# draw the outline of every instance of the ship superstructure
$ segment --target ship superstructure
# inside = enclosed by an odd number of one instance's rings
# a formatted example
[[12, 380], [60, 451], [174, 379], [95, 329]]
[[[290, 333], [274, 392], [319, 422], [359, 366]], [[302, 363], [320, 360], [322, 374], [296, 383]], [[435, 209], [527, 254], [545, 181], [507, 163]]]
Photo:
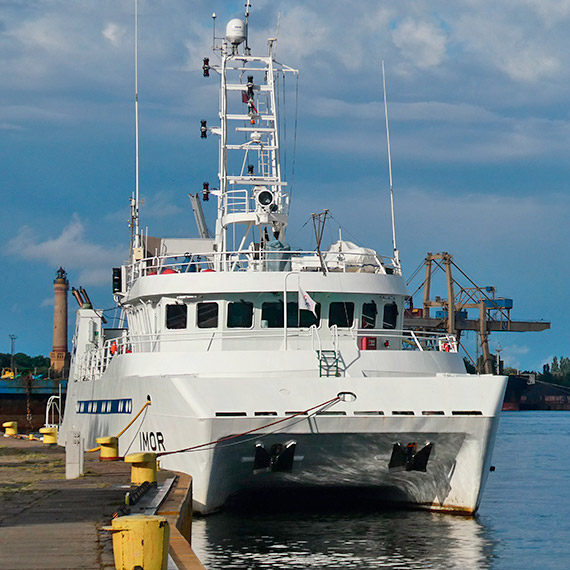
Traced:
[[265, 489], [355, 488], [387, 502], [440, 510], [473, 513], [478, 507], [489, 467], [505, 386], [504, 377], [467, 375], [453, 335], [404, 330], [404, 304], [407, 294], [397, 256], [380, 256], [373, 250], [341, 239], [324, 250], [293, 251], [286, 239], [289, 197], [281, 166], [279, 126], [276, 86], [283, 76], [297, 71], [274, 61], [274, 40], [269, 40], [266, 56], [253, 56], [247, 42], [247, 19], [229, 22], [224, 40], [216, 48], [217, 65], [204, 59], [204, 75], [220, 75], [219, 126], [201, 122], [201, 136], [219, 135], [219, 179], [217, 185], [204, 183], [203, 197], [218, 201], [215, 236], [192, 239], [146, 237], [134, 232], [130, 260], [114, 273], [115, 297], [127, 320], [125, 328], [105, 329], [99, 312], [87, 307], [78, 309], [63, 434], [72, 428], [81, 430], [89, 446], [98, 436], [118, 434], [145, 405], [144, 412], [120, 438], [120, 454], [148, 449], [157, 452], [163, 467], [192, 474], [195, 510], [205, 513], [218, 509], [237, 494]]

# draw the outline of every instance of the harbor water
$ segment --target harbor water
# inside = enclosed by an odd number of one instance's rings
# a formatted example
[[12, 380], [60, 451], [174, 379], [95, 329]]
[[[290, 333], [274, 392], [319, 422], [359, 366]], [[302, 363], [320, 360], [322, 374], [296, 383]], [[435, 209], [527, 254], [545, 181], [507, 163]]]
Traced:
[[420, 512], [372, 512], [361, 505], [356, 508], [335, 505], [333, 496], [329, 503], [291, 512], [279, 504], [279, 497], [275, 496], [276, 509], [221, 513], [196, 519], [193, 528], [193, 548], [208, 570], [221, 569], [361, 569], [385, 568], [404, 569], [488, 569], [505, 570], [525, 568], [566, 569], [570, 566], [570, 541], [568, 534], [570, 511], [570, 412], [503, 412], [493, 460], [496, 470], [490, 474], [480, 510], [475, 518]]

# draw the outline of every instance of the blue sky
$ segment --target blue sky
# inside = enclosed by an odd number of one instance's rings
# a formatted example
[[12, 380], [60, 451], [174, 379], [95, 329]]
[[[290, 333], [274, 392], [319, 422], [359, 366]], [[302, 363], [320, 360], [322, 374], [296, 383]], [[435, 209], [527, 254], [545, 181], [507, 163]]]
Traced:
[[[340, 222], [344, 237], [387, 254], [391, 253], [387, 161], [380, 64], [385, 59], [399, 246], [405, 275], [410, 276], [428, 252], [448, 251], [476, 284], [496, 286], [499, 295], [514, 299], [513, 319], [552, 321], [550, 332], [495, 335], [490, 338], [492, 350], [500, 342], [506, 365], [537, 370], [555, 355], [570, 355], [569, 308], [566, 298], [569, 277], [569, 201], [570, 0], [526, 0], [441, 2], [361, 0], [351, 4], [337, 0], [301, 0], [278, 1], [254, 0], [250, 22], [251, 44], [264, 50], [266, 38], [278, 34], [277, 58], [300, 70], [297, 144], [289, 238], [293, 247], [313, 248], [312, 235], [303, 225], [311, 213], [329, 207], [334, 217], [325, 240], [336, 241]], [[71, 285], [85, 287], [98, 308], [112, 307], [111, 267], [121, 264], [128, 249], [128, 200], [134, 188], [134, 142], [133, 1], [9, 0], [0, 3], [0, 142], [2, 215], [0, 352], [10, 352], [9, 334], [17, 335], [16, 350], [36, 355], [50, 353], [53, 310], [52, 280], [59, 265], [67, 269]], [[244, 1], [161, 1], [139, 0], [139, 76], [142, 225], [153, 235], [197, 235], [187, 193], [199, 191], [204, 180], [216, 181], [217, 141], [199, 139], [199, 119], [215, 124], [217, 112], [216, 77], [202, 78], [202, 57], [210, 56], [212, 11], [216, 11], [218, 32], [230, 18], [242, 15]], [[287, 104], [293, 110], [294, 88]], [[211, 223], [213, 207], [205, 212]]]

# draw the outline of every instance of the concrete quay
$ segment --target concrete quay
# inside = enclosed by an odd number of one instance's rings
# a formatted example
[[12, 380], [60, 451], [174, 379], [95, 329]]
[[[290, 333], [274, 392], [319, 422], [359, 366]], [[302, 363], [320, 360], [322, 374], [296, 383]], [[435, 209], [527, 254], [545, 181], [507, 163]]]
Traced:
[[[76, 479], [65, 479], [65, 452], [63, 448], [46, 446], [42, 442], [0, 436], [0, 570], [86, 569], [94, 570], [115, 568], [111, 533], [102, 528], [110, 525], [112, 514], [124, 504], [125, 494], [130, 488], [130, 466], [122, 461], [99, 461], [99, 453], [85, 453], [84, 475]], [[191, 477], [161, 470], [158, 475], [159, 489], [169, 481], [175, 481], [155, 513], [166, 517], [170, 527], [169, 570], [204, 570], [184, 536], [190, 536], [191, 515], [176, 526], [189, 496]], [[145, 507], [143, 499], [130, 509], [133, 514], [142, 511]]]

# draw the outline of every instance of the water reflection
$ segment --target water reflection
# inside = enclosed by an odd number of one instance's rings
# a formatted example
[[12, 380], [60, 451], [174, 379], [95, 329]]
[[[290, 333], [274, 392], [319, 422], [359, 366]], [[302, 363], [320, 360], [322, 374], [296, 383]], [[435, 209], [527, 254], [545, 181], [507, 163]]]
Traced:
[[411, 569], [491, 568], [494, 544], [486, 529], [474, 518], [423, 512], [369, 512], [361, 510], [339, 513], [318, 511], [269, 513], [265, 512], [228, 512], [197, 519], [193, 526], [193, 547], [208, 570], [221, 569], [340, 569], [404, 568]]

